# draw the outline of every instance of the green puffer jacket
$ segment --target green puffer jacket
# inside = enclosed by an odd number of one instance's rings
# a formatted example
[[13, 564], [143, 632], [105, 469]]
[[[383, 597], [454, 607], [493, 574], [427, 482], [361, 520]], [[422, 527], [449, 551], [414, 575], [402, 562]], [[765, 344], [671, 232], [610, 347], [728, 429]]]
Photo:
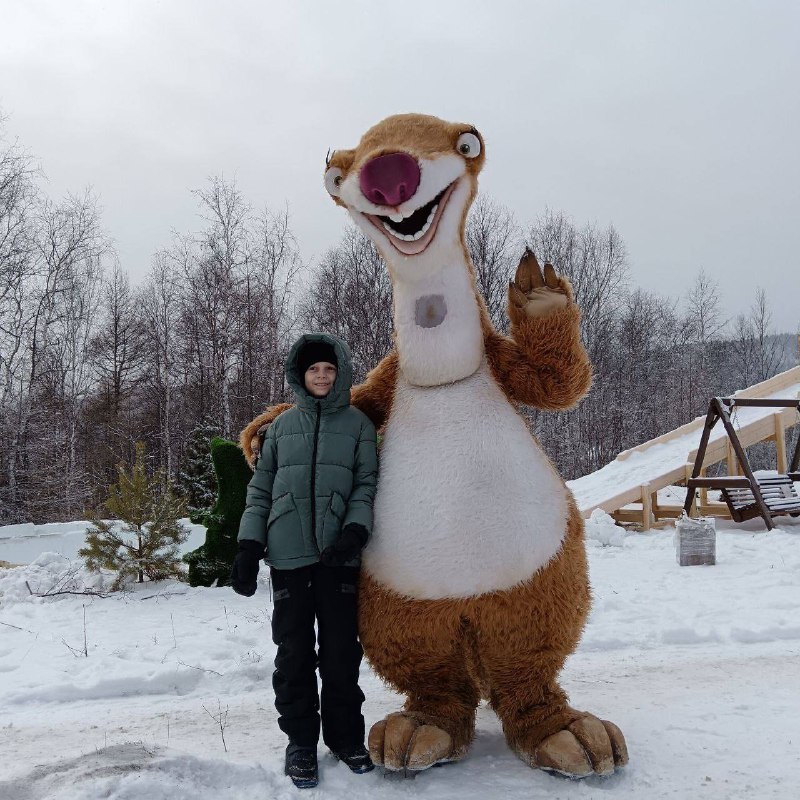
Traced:
[[[350, 405], [352, 374], [350, 354], [344, 342], [331, 335], [315, 333], [303, 336], [290, 350], [285, 369], [287, 380], [295, 393], [296, 405], [279, 416], [268, 428], [254, 474], [248, 485], [246, 507], [240, 523], [238, 540], [253, 539], [267, 546], [266, 562], [278, 569], [294, 569], [318, 562], [323, 549], [334, 542], [346, 524], [357, 523], [371, 533], [377, 476], [376, 430], [365, 414]], [[326, 398], [316, 399], [307, 392], [297, 366], [298, 354], [307, 342], [323, 341], [333, 347], [338, 361], [337, 378]], [[357, 559], [348, 565], [359, 565]]]

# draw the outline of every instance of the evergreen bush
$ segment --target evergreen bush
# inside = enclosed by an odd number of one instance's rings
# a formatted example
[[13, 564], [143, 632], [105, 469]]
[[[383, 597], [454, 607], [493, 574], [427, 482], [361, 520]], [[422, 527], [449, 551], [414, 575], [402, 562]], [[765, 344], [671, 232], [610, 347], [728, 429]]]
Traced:
[[187, 498], [187, 513], [194, 524], [205, 524], [205, 515], [209, 513], [215, 502], [217, 491], [217, 482], [211, 454], [211, 440], [220, 434], [219, 428], [206, 420], [190, 432], [182, 469], [178, 476], [182, 490]]
[[204, 523], [207, 529], [205, 542], [200, 547], [184, 556], [184, 560], [189, 566], [189, 583], [193, 586], [212, 586], [216, 580], [217, 586], [228, 585], [232, 566], [238, 547], [237, 539], [239, 523], [245, 507], [246, 492], [252, 473], [238, 444], [216, 436], [211, 442], [211, 454], [217, 481], [218, 491], [217, 501], [211, 511], [205, 515]]

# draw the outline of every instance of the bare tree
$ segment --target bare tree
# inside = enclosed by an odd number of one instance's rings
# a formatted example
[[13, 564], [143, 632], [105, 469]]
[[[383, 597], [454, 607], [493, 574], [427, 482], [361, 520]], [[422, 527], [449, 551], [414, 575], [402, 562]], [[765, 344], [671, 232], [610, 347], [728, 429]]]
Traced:
[[0, 438], [4, 444], [0, 446], [0, 520], [14, 517], [18, 512], [20, 497], [18, 470], [20, 451], [19, 427], [27, 407], [29, 342], [31, 329], [31, 282], [37, 279], [38, 267], [34, 254], [36, 205], [39, 201], [39, 193], [34, 181], [35, 171], [31, 158], [16, 144], [5, 146], [2, 134], [2, 118], [0, 118]]
[[[79, 462], [78, 423], [91, 383], [88, 342], [97, 301], [96, 292], [102, 269], [101, 261], [109, 247], [101, 230], [95, 199], [87, 192], [80, 196], [69, 196], [58, 204], [48, 200], [37, 201], [31, 223], [30, 258], [22, 292], [16, 294], [17, 361], [25, 369], [16, 373], [15, 405], [10, 433], [7, 466], [10, 501], [15, 506], [22, 504], [29, 516], [35, 518], [56, 508], [61, 515], [81, 506], [86, 494], [85, 470]], [[29, 434], [34, 430], [48, 429], [47, 440]], [[21, 494], [19, 481], [24, 474], [26, 489]]]
[[528, 234], [528, 243], [542, 263], [549, 261], [572, 283], [575, 300], [582, 311], [582, 335], [593, 362], [599, 357], [627, 286], [628, 272], [626, 249], [622, 238], [612, 225], [600, 230], [589, 222], [579, 229], [565, 213], [557, 213], [548, 209], [531, 227]]
[[93, 360], [103, 392], [114, 419], [118, 415], [123, 399], [130, 391], [141, 361], [142, 335], [136, 294], [131, 290], [128, 274], [122, 270], [119, 262], [115, 261], [110, 274], [104, 283], [101, 319], [97, 333], [92, 342]]
[[169, 480], [173, 475], [172, 438], [174, 418], [175, 395], [179, 378], [180, 343], [178, 325], [181, 306], [181, 274], [172, 254], [160, 250], [153, 258], [151, 269], [139, 295], [145, 340], [145, 354], [144, 383], [155, 397], [155, 407], [157, 412], [159, 449], [159, 465]]
[[495, 327], [502, 332], [507, 332], [509, 325], [507, 310], [508, 282], [512, 278], [524, 248], [521, 231], [510, 211], [485, 195], [479, 195], [470, 211], [466, 228], [466, 245], [476, 271], [477, 286], [484, 299], [491, 319]]
[[134, 456], [133, 444], [140, 433], [140, 406], [135, 395], [141, 382], [145, 359], [145, 341], [142, 310], [138, 293], [131, 289], [128, 276], [116, 259], [107, 278], [103, 281], [102, 294], [97, 310], [97, 326], [91, 342], [91, 359], [94, 370], [92, 395], [86, 412], [93, 424], [87, 425], [84, 437], [86, 445], [92, 450], [91, 472], [95, 489], [94, 503], [101, 502], [101, 489], [113, 482], [118, 462], [128, 463]]
[[778, 371], [782, 355], [782, 348], [771, 332], [772, 315], [763, 288], [758, 287], [756, 297], [747, 315], [741, 314], [736, 319], [732, 343], [734, 366], [737, 377], [738, 389], [768, 379]]
[[238, 419], [239, 423], [251, 420], [264, 405], [269, 405], [283, 399], [284, 393], [283, 367], [293, 326], [292, 294], [302, 265], [297, 244], [290, 227], [288, 209], [275, 213], [265, 208], [248, 233], [248, 251], [243, 270], [238, 279], [239, 341], [243, 349], [242, 367], [240, 378], [240, 398], [245, 401], [242, 411], [245, 419]]
[[717, 340], [726, 323], [722, 317], [719, 297], [718, 284], [701, 269], [687, 296], [687, 305], [685, 320], [688, 342], [685, 350], [688, 366], [688, 379], [685, 385], [685, 414], [690, 417], [703, 412], [714, 387], [719, 383], [718, 376], [719, 359], [712, 356], [712, 343]]
[[340, 243], [325, 254], [313, 275], [310, 285], [300, 303], [300, 324], [306, 330], [323, 330], [337, 335], [347, 342], [352, 353], [354, 381], [359, 382], [392, 347], [393, 318], [392, 313], [392, 289], [386, 266], [372, 243], [357, 229], [349, 227]]
[[225, 436], [234, 434], [231, 398], [231, 388], [237, 372], [241, 367], [241, 349], [237, 340], [237, 289], [238, 277], [246, 262], [248, 249], [247, 228], [250, 217], [250, 208], [233, 182], [227, 182], [221, 177], [212, 177], [205, 189], [195, 191], [206, 226], [197, 238], [185, 261], [185, 284], [183, 318], [188, 329], [195, 333], [194, 350], [202, 373], [207, 383], [199, 389], [210, 395], [212, 408], [205, 415], [217, 420]]

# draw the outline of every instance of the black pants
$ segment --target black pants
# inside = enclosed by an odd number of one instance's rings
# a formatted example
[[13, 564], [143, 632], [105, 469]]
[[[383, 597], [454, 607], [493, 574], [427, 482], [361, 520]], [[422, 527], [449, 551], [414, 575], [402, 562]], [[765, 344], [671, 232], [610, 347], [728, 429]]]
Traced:
[[[364, 721], [361, 711], [364, 696], [358, 684], [359, 667], [363, 652], [357, 634], [357, 595], [358, 567], [329, 567], [318, 564], [291, 570], [271, 569], [274, 604], [272, 620], [273, 641], [278, 645], [273, 682], [279, 726], [293, 742], [305, 747], [315, 747], [319, 738], [321, 721], [323, 742], [336, 752], [364, 742]], [[316, 669], [318, 665], [322, 685], [320, 721], [320, 698], [317, 691]], [[315, 617], [318, 630], [315, 649]]]

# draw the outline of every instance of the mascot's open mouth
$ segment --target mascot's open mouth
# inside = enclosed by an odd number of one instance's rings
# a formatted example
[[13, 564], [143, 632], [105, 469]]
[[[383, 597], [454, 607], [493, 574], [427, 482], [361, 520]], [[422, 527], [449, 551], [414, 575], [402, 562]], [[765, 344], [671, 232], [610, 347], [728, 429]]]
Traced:
[[444, 210], [457, 181], [454, 181], [429, 202], [415, 210], [407, 217], [366, 214], [368, 218], [388, 239], [399, 252], [405, 255], [415, 255], [424, 251], [433, 239]]

